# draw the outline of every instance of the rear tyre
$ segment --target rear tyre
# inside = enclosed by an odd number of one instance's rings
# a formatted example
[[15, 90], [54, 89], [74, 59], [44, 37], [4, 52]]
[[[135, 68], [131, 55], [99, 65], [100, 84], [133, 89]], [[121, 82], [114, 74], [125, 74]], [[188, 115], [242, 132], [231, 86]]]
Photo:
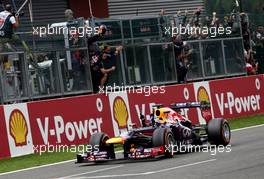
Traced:
[[92, 148], [93, 146], [93, 151], [97, 150], [98, 148], [99, 150], [100, 151], [106, 151], [109, 158], [111, 159], [115, 159], [114, 145], [112, 144], [106, 144], [106, 142], [109, 138], [109, 136], [107, 134], [99, 132], [100, 133], [96, 133], [94, 134], [90, 137], [89, 146], [90, 144]]
[[209, 121], [208, 126], [208, 139], [211, 144], [227, 146], [230, 142], [231, 136], [231, 132], [230, 127], [228, 123], [225, 119], [219, 118], [217, 119], [213, 119]]
[[124, 154], [124, 159], [128, 159], [129, 158], [130, 148], [131, 148], [129, 143], [127, 143], [125, 142], [123, 146]]
[[175, 143], [174, 137], [170, 129], [166, 128], [156, 128], [152, 135], [152, 141], [153, 147], [158, 147], [163, 146], [165, 150], [165, 157], [166, 157], [170, 158], [174, 156], [173, 155], [172, 150], [171, 150]]
[[83, 157], [80, 156], [82, 155], [77, 154], [77, 163], [82, 163], [83, 161]]

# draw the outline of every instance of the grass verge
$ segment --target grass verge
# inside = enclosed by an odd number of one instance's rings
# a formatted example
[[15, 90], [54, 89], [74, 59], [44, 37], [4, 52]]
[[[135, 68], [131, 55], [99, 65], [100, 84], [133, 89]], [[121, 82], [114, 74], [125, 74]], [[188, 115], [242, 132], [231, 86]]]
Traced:
[[247, 127], [263, 124], [264, 124], [264, 115], [257, 115], [253, 116], [250, 116], [238, 118], [229, 120], [229, 123], [231, 127], [231, 129], [235, 129]]
[[[71, 152], [59, 152], [55, 153], [43, 153], [41, 156], [37, 154], [35, 154], [4, 160], [0, 160], [0, 173], [2, 173], [12, 171], [33, 167], [59, 162], [68, 160], [75, 159], [76, 154]], [[264, 115], [257, 115], [255, 116], [249, 116], [235, 119], [229, 120], [229, 123], [231, 127], [231, 129], [236, 129], [240, 128], [253, 126], [257, 125], [264, 124]], [[122, 146], [118, 145], [115, 147], [115, 151], [122, 150]]]

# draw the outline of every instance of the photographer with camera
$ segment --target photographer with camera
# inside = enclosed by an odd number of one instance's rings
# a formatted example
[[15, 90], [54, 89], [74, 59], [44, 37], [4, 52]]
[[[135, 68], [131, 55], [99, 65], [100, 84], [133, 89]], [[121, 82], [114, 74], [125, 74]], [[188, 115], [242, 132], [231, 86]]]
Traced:
[[16, 29], [19, 25], [19, 21], [18, 16], [15, 16], [13, 12], [12, 14], [12, 6], [9, 4], [7, 4], [4, 11], [0, 12], [0, 50], [2, 53], [5, 49], [6, 48], [9, 50], [13, 50], [10, 44], [8, 43], [12, 43], [14, 40], [14, 29]]

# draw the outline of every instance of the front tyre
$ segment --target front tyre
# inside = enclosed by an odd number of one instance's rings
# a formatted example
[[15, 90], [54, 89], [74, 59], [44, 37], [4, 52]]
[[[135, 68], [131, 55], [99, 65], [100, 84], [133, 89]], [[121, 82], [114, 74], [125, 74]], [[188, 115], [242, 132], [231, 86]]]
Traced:
[[[165, 150], [165, 157], [171, 158], [172, 156], [173, 158], [173, 152], [171, 150], [174, 145], [175, 142], [174, 137], [170, 129], [166, 128], [156, 128], [152, 135], [152, 141], [153, 147], [158, 147], [163, 146]], [[167, 149], [171, 149], [169, 150]]]
[[94, 149], [98, 147], [99, 151], [106, 151], [109, 158], [111, 159], [115, 159], [115, 155], [114, 148], [113, 144], [106, 144], [106, 140], [110, 139], [109, 138], [109, 136], [107, 134], [99, 132], [100, 133], [96, 133], [94, 134], [90, 137], [89, 146], [90, 144], [93, 148]]
[[230, 142], [231, 136], [231, 132], [230, 127], [228, 123], [225, 119], [219, 118], [215, 119], [213, 119], [209, 121], [207, 128], [208, 132], [208, 140], [210, 143], [211, 144], [217, 145], [221, 145], [225, 146], [229, 144]]

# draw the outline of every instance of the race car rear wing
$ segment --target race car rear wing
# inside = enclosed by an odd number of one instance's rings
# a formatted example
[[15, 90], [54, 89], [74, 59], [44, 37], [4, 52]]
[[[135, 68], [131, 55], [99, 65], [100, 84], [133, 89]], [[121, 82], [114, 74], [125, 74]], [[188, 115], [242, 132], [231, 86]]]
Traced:
[[175, 103], [171, 104], [171, 108], [175, 110], [179, 109], [188, 108], [196, 108], [207, 109], [211, 107], [210, 103], [203, 101], [201, 102], [193, 102], [179, 103]]

